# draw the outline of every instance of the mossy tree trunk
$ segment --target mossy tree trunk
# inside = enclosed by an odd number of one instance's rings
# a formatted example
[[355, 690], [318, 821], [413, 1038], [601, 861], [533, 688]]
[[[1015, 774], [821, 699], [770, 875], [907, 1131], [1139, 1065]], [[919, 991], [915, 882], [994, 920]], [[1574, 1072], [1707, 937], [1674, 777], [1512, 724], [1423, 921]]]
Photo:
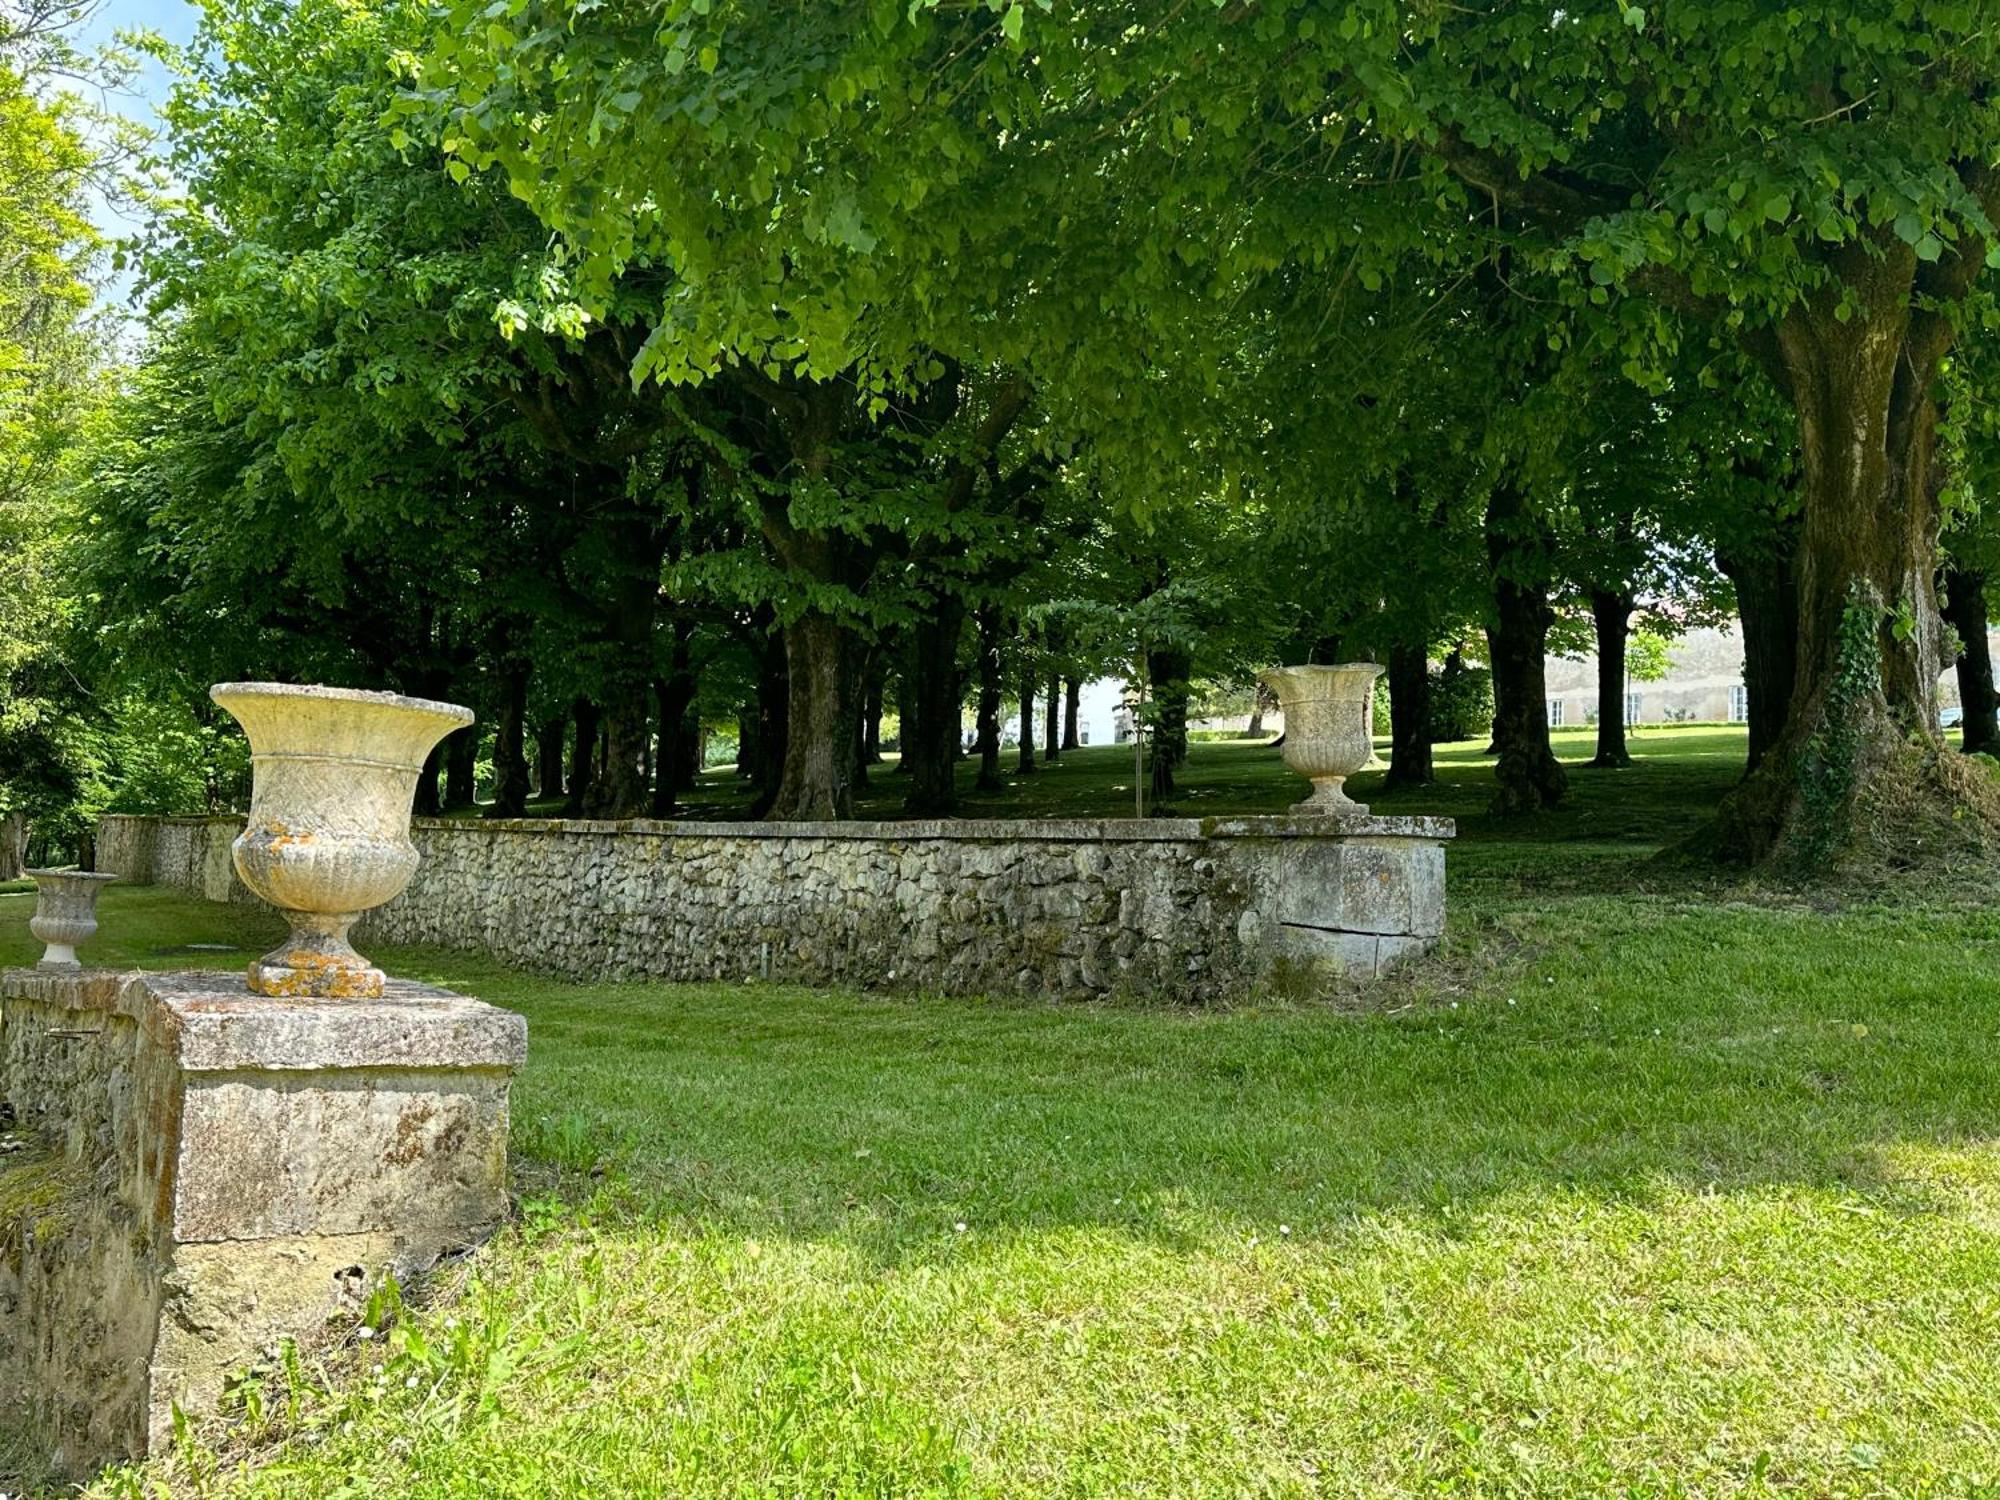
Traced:
[[1941, 770], [1936, 694], [1943, 636], [1934, 575], [1940, 512], [1932, 466], [1937, 414], [1934, 387], [1951, 332], [1941, 315], [1916, 307], [1917, 260], [1909, 247], [1893, 242], [1845, 260], [1834, 282], [1794, 309], [1776, 328], [1776, 350], [1799, 418], [1803, 508], [1798, 567], [1798, 671], [1784, 728], [1757, 769], [1723, 802], [1714, 834], [1722, 857], [1749, 862], [1788, 857], [1817, 864], [1858, 842], [1907, 842], [1921, 834], [1926, 813], [1952, 818], [1950, 804], [1972, 787]]

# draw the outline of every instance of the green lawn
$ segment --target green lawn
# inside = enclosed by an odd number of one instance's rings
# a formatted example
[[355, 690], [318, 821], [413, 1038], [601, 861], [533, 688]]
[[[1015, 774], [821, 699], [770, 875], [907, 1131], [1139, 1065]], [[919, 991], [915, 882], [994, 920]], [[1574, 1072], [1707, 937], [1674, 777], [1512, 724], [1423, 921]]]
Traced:
[[[564, 985], [436, 952], [377, 952], [394, 971], [458, 985], [530, 1017], [531, 1057], [515, 1094], [521, 1217], [485, 1253], [443, 1275], [384, 1340], [344, 1341], [267, 1383], [247, 1418], [177, 1460], [104, 1481], [103, 1492], [300, 1496], [2000, 1495], [2000, 1099], [1991, 1062], [2000, 1025], [2000, 911], [1953, 890], [1805, 894], [1656, 877], [1642, 857], [1698, 820], [1734, 777], [1741, 737], [1714, 731], [1646, 734], [1634, 770], [1576, 773], [1576, 805], [1511, 832], [1478, 815], [1489, 775], [1470, 753], [1448, 757], [1444, 787], [1382, 804], [1468, 816], [1452, 861], [1452, 942], [1423, 980], [1391, 985], [1365, 1014], [1279, 1002], [1217, 1011], [982, 1003], [752, 986]], [[148, 890], [110, 890], [97, 960], [236, 963], [276, 933], [269, 919]], [[1278, 806], [1298, 793], [1254, 747], [1198, 745], [1184, 808]], [[1029, 780], [1021, 806], [1113, 811], [1108, 750]], [[25, 958], [27, 897], [0, 895], [0, 959]], [[187, 954], [188, 943], [233, 943], [234, 955]]]

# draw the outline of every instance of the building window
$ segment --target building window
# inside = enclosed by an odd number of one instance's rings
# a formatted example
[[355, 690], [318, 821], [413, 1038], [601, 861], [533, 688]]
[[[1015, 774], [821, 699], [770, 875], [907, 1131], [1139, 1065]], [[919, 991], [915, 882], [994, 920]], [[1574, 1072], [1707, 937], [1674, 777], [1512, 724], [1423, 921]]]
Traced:
[[1748, 714], [1748, 702], [1747, 687], [1741, 683], [1730, 687], [1729, 704], [1729, 714], [1731, 722], [1747, 722]]
[[1638, 692], [1626, 692], [1624, 700], [1624, 723], [1628, 726], [1636, 725], [1641, 722], [1642, 694]]
[[1558, 698], [1547, 700], [1548, 723], [1550, 727], [1561, 727], [1564, 723], [1564, 700]]

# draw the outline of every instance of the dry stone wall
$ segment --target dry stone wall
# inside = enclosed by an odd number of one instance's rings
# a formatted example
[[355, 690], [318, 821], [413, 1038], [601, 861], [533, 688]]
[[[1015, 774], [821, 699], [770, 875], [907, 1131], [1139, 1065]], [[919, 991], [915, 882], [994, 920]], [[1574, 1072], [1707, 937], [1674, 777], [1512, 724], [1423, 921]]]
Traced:
[[[1431, 946], [1444, 927], [1443, 842], [1453, 834], [1449, 819], [1369, 817], [1113, 821], [1088, 820], [798, 824], [422, 820], [412, 830], [423, 860], [408, 889], [357, 927], [356, 941], [481, 950], [523, 966], [581, 978], [745, 979], [883, 985], [940, 992], [1075, 997], [1127, 992], [1191, 1000], [1239, 994], [1280, 970], [1304, 965], [1366, 976]], [[228, 845], [241, 821], [106, 818], [97, 843], [100, 868], [225, 899], [250, 899], [228, 872]]]

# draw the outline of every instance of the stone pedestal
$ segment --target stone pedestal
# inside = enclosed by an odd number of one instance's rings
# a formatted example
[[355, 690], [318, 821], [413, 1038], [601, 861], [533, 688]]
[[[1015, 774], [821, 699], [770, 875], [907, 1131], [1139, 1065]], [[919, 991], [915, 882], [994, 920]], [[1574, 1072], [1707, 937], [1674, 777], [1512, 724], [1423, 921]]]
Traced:
[[446, 991], [393, 979], [379, 1000], [254, 998], [240, 974], [131, 974], [13, 970], [0, 975], [0, 1090], [29, 1149], [0, 1157], [0, 1428], [30, 1440], [57, 1473], [73, 1475], [157, 1448], [169, 1438], [175, 1406], [195, 1417], [214, 1410], [230, 1378], [285, 1338], [312, 1335], [387, 1269], [405, 1278], [486, 1237], [506, 1213], [508, 1091], [526, 1044], [522, 1017]]
[[1259, 899], [1247, 919], [1258, 924], [1258, 945], [1272, 963], [1305, 975], [1375, 976], [1436, 946], [1445, 926], [1444, 843], [1456, 834], [1452, 820], [1434, 817], [1376, 816], [1363, 812], [1342, 817], [1298, 816], [1287, 819], [1216, 819], [1210, 824], [1215, 837], [1233, 838], [1251, 849], [1262, 877]]

